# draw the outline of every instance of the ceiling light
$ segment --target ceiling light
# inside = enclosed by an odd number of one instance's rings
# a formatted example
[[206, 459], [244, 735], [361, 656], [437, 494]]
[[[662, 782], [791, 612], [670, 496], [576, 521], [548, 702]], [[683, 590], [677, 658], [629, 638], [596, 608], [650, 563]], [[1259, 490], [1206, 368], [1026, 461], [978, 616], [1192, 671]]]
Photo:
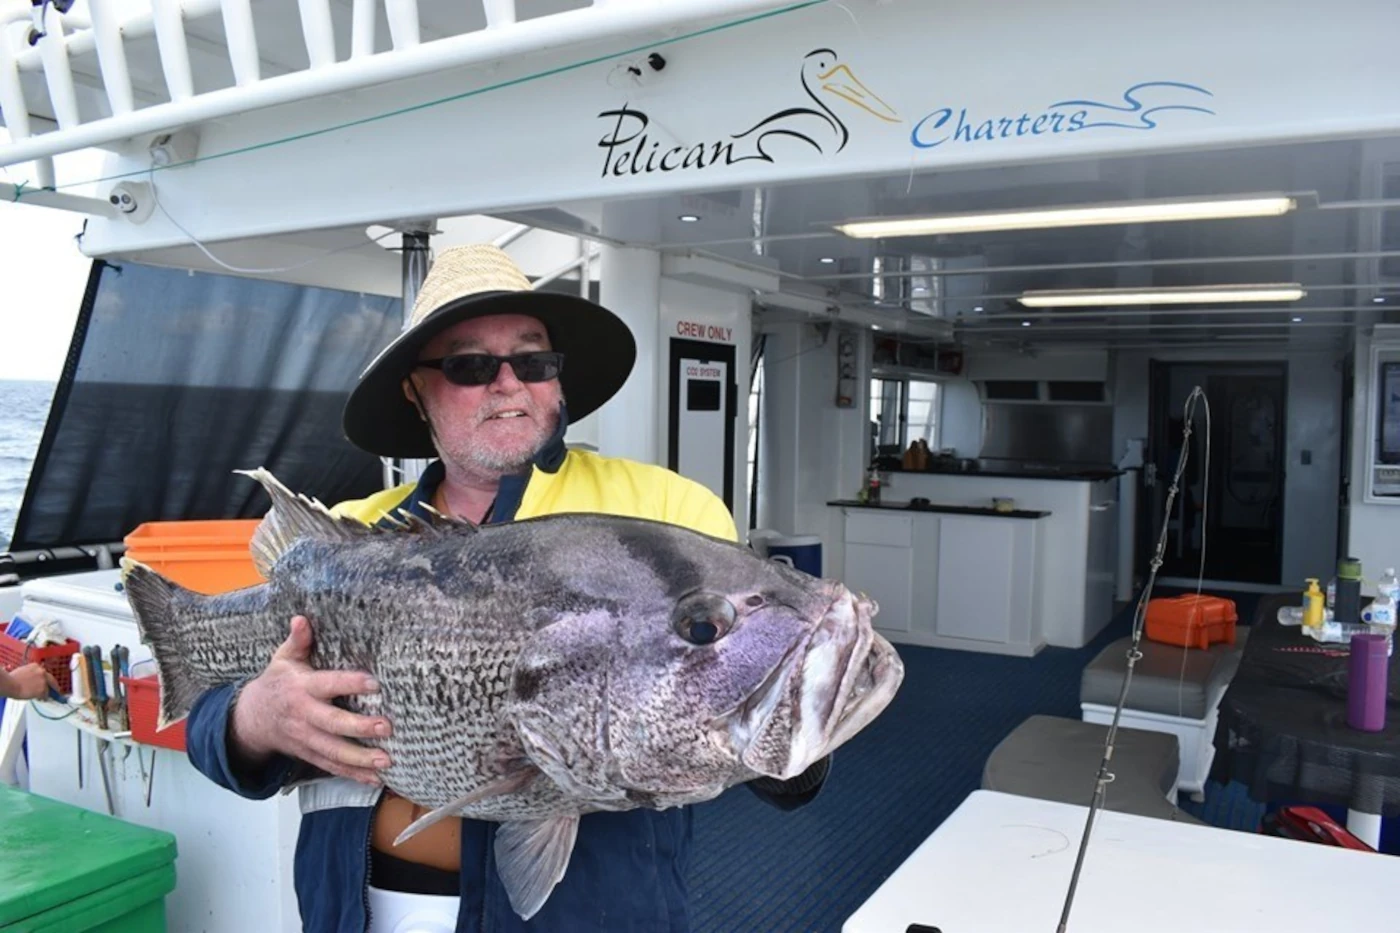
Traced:
[[1210, 303], [1271, 302], [1297, 301], [1306, 295], [1306, 291], [1296, 283], [1139, 289], [1045, 290], [1024, 292], [1018, 301], [1026, 307], [1091, 307], [1135, 305]]
[[683, 222], [690, 223], [698, 222], [701, 218], [697, 215], [689, 214], [681, 214], [678, 219]]
[[1372, 299], [1373, 303], [1384, 303], [1386, 299], [1379, 296]]
[[1303, 322], [1303, 318], [1296, 316], [1292, 318], [1292, 323], [1299, 323]]
[[1031, 326], [1031, 322], [1029, 321], [1022, 321], [1021, 324], [1022, 327], [1029, 327]]
[[1127, 223], [1142, 223], [1282, 215], [1295, 209], [1297, 203], [1288, 197], [1269, 196], [1231, 199], [1151, 201], [1053, 208], [852, 221], [836, 225], [836, 229], [849, 236], [859, 238], [891, 237], [1070, 227]]
[[834, 264], [836, 261], [834, 257], [821, 257], [819, 260], [820, 263], [825, 264]]
[[972, 309], [974, 313], [980, 313], [984, 310], [982, 306], [976, 306]]

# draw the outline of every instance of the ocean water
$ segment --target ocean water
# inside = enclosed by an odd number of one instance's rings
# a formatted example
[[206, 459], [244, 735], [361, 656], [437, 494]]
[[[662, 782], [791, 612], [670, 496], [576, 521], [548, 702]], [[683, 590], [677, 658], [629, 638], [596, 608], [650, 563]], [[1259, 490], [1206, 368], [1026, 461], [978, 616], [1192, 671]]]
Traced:
[[56, 383], [4, 380], [0, 378], [0, 551], [5, 550], [12, 535], [29, 474], [43, 431]]

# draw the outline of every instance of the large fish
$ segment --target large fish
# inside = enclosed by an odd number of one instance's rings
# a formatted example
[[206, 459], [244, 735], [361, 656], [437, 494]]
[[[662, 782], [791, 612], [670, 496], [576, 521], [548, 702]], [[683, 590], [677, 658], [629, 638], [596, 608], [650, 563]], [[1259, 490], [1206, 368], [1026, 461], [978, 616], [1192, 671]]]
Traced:
[[398, 841], [449, 815], [500, 822], [496, 864], [515, 911], [526, 919], [538, 911], [566, 870], [581, 813], [698, 804], [759, 775], [788, 780], [853, 737], [888, 705], [903, 678], [903, 665], [891, 645], [871, 629], [874, 602], [728, 542], [665, 523], [597, 514], [557, 515], [480, 528], [444, 517], [410, 517], [388, 531], [334, 516], [320, 504], [291, 493], [264, 469], [255, 472], [274, 503], [252, 540], [253, 559], [268, 582], [215, 597], [192, 593], [132, 560], [123, 560], [126, 591], [143, 639], [154, 655], [161, 687], [160, 727], [181, 719], [204, 689], [258, 674], [286, 636], [290, 617], [305, 614], [314, 632], [314, 668], [367, 670], [380, 682], [379, 693], [339, 701], [355, 713], [386, 716], [393, 725], [392, 738], [365, 741], [390, 753], [384, 785], [431, 812], [408, 828]]

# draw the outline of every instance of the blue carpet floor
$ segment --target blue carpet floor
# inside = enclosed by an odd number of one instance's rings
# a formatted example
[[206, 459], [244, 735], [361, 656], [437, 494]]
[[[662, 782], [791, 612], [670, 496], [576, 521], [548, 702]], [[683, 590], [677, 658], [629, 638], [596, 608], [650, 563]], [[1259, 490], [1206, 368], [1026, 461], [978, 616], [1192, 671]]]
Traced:
[[[1076, 650], [1048, 648], [1031, 660], [969, 652], [897, 646], [906, 666], [906, 682], [883, 716], [834, 755], [832, 774], [817, 801], [795, 812], [779, 812], [740, 787], [696, 809], [696, 840], [691, 873], [692, 913], [696, 933], [734, 933], [752, 931], [838, 931], [841, 925], [971, 792], [980, 786], [983, 763], [996, 744], [1027, 717], [1039, 713], [1077, 718], [1081, 669], [1108, 643], [1130, 633], [1132, 608], [1128, 606], [1086, 647]], [[1210, 785], [1203, 805], [1183, 800], [1182, 807], [1212, 825], [1254, 831], [1264, 810], [1239, 788]], [[1242, 623], [1251, 620], [1257, 595], [1213, 592], [1235, 598]], [[1160, 587], [1154, 595], [1172, 595], [1175, 591]]]

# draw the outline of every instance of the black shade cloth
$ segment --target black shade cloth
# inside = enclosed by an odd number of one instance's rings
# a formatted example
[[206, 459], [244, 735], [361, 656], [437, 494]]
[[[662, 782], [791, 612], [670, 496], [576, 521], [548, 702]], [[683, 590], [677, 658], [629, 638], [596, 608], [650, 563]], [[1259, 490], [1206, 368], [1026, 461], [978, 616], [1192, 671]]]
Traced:
[[1347, 657], [1316, 653], [1318, 648], [1344, 652], [1346, 645], [1321, 645], [1294, 628], [1277, 623], [1278, 608], [1301, 605], [1301, 594], [1288, 593], [1262, 598], [1238, 671], [1221, 701], [1212, 778], [1222, 782], [1237, 780], [1248, 786], [1250, 795], [1260, 801], [1299, 800], [1344, 806], [1389, 817], [1400, 815], [1400, 652], [1390, 658], [1386, 728], [1382, 732], [1366, 734], [1347, 725]]
[[254, 518], [267, 511], [268, 499], [256, 482], [231, 471], [265, 466], [290, 488], [329, 503], [369, 494], [383, 487], [380, 459], [353, 447], [341, 433], [341, 407], [360, 370], [402, 327], [400, 299], [143, 265], [97, 261], [93, 266], [82, 308], [10, 544], [13, 551], [116, 542], [145, 521]]

